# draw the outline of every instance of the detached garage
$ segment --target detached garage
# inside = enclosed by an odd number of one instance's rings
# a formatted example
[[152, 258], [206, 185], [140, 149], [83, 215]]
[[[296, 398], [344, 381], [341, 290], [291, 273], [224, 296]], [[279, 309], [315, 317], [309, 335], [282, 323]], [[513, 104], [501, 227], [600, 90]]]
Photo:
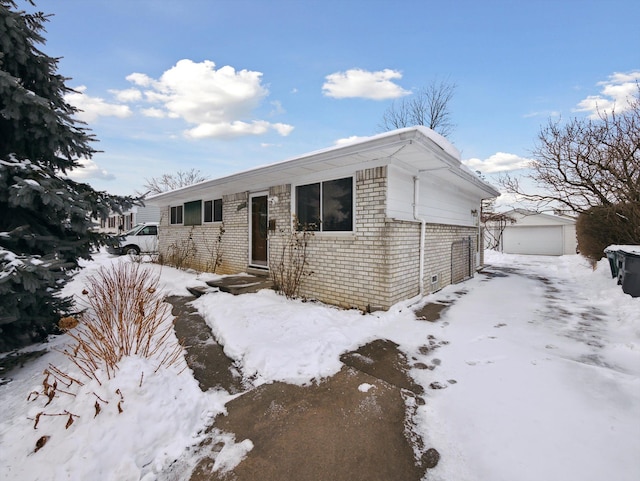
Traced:
[[577, 245], [575, 226], [575, 219], [569, 217], [538, 213], [522, 210], [516, 210], [506, 213], [516, 221], [506, 226], [503, 231], [500, 246], [500, 251], [512, 254], [547, 255], [564, 255], [576, 253]]

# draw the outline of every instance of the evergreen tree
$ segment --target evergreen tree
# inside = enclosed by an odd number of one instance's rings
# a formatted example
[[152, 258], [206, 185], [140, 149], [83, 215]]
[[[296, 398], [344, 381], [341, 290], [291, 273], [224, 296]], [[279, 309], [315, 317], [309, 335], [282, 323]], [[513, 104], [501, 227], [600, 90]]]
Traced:
[[43, 338], [54, 329], [59, 317], [71, 308], [71, 299], [59, 297], [60, 290], [76, 269], [79, 259], [89, 259], [92, 250], [108, 242], [108, 237], [91, 230], [92, 219], [105, 218], [111, 210], [118, 212], [131, 206], [134, 199], [112, 196], [67, 178], [68, 173], [79, 166], [79, 158], [90, 158], [95, 151], [90, 145], [94, 139], [90, 131], [74, 118], [76, 109], [64, 101], [64, 95], [72, 90], [65, 85], [66, 78], [56, 73], [58, 60], [43, 53], [37, 46], [44, 44], [44, 25], [48, 19], [43, 13], [30, 13], [20, 10], [14, 0], [0, 0], [0, 352]]

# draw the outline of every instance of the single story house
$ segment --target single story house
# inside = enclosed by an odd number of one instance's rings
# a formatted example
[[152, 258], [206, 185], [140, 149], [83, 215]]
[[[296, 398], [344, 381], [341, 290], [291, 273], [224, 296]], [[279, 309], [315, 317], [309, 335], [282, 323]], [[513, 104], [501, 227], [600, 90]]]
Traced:
[[130, 210], [126, 211], [121, 214], [114, 213], [110, 214], [108, 218], [100, 221], [100, 225], [98, 231], [104, 233], [115, 234], [131, 230], [135, 225], [147, 222], [159, 222], [161, 215], [160, 207], [156, 206], [144, 205], [146, 206], [133, 206]]
[[[577, 242], [575, 225], [576, 220], [570, 217], [530, 211], [522, 209], [515, 209], [504, 213], [516, 221], [505, 226], [496, 249], [502, 252], [512, 254], [547, 255], [557, 256], [577, 253]], [[491, 225], [486, 225], [486, 235], [494, 234]]]
[[313, 225], [316, 232], [309, 239], [307, 254], [309, 275], [302, 278], [299, 295], [339, 306], [366, 310], [387, 309], [398, 301], [429, 293], [472, 276], [484, 261], [479, 218], [482, 199], [498, 197], [499, 192], [461, 164], [459, 152], [446, 139], [429, 129], [420, 126], [392, 131], [224, 177], [210, 180], [151, 197], [146, 202], [161, 208], [159, 251], [164, 256], [187, 249], [191, 254], [189, 263], [197, 269], [211, 270], [213, 256], [219, 256], [217, 273], [266, 272], [283, 261], [283, 247], [298, 225]]

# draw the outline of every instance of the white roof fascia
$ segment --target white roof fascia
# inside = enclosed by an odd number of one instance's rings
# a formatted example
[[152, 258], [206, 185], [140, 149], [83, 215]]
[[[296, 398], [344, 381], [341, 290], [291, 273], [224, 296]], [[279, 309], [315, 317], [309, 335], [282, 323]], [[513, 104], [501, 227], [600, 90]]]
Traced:
[[[181, 202], [199, 198], [198, 193], [208, 191], [215, 187], [226, 186], [225, 193], [228, 194], [283, 184], [282, 176], [301, 175], [302, 168], [311, 173], [326, 170], [319, 166], [332, 160], [342, 159], [341, 165], [358, 165], [368, 162], [385, 159], [397, 164], [404, 165], [418, 173], [423, 166], [427, 170], [436, 163], [441, 167], [445, 167], [461, 179], [471, 183], [476, 189], [480, 189], [487, 197], [498, 196], [499, 192], [470, 172], [463, 171], [459, 152], [442, 136], [425, 127], [419, 126], [391, 131], [347, 144], [319, 150], [286, 160], [250, 169], [226, 176], [208, 180], [145, 199], [146, 203], [152, 205], [164, 205], [174, 202]], [[434, 158], [424, 158], [424, 150], [432, 153]]]

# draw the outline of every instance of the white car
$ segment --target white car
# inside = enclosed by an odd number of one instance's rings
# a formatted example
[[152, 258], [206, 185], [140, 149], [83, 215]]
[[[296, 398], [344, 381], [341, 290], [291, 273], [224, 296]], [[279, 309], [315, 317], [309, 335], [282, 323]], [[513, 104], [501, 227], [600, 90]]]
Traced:
[[158, 222], [150, 222], [142, 224], [138, 224], [129, 231], [118, 236], [119, 246], [109, 247], [107, 249], [109, 253], [118, 255], [125, 254], [137, 255], [141, 253], [153, 253], [158, 251]]

